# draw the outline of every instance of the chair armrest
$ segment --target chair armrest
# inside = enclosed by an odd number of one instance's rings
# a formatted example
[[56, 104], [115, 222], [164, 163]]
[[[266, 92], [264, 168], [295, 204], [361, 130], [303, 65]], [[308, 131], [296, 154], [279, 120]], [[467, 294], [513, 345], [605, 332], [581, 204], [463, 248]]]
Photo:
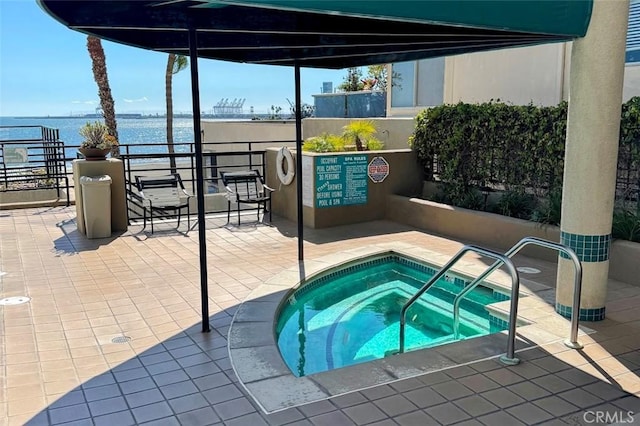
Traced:
[[239, 198], [239, 194], [237, 193], [229, 187], [230, 186], [225, 185], [226, 193], [226, 198], [230, 200], [233, 199], [237, 200]]
[[270, 192], [274, 192], [276, 190], [266, 185], [263, 185], [263, 187], [266, 191]]

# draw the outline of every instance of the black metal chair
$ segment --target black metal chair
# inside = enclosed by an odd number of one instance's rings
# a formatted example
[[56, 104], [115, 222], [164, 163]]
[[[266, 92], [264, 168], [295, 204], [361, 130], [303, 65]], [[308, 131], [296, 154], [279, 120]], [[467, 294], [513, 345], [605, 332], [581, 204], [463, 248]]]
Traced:
[[269, 212], [269, 222], [271, 222], [271, 194], [274, 190], [266, 185], [263, 178], [257, 169], [248, 171], [226, 172], [220, 172], [222, 181], [225, 187], [227, 192], [226, 196], [228, 201], [228, 217], [227, 224], [230, 220], [231, 204], [232, 201], [237, 204], [238, 224], [240, 226], [240, 204], [253, 204], [257, 205], [257, 218], [260, 219], [260, 212], [261, 206], [265, 213]]
[[186, 190], [179, 174], [175, 173], [170, 175], [156, 176], [135, 176], [137, 188], [142, 201], [143, 215], [143, 229], [146, 228], [147, 211], [149, 212], [151, 224], [151, 233], [155, 232], [153, 223], [154, 211], [165, 213], [170, 210], [178, 217], [177, 226], [179, 229], [182, 209], [186, 207], [187, 211], [188, 231], [190, 227], [190, 198], [194, 196], [189, 194]]

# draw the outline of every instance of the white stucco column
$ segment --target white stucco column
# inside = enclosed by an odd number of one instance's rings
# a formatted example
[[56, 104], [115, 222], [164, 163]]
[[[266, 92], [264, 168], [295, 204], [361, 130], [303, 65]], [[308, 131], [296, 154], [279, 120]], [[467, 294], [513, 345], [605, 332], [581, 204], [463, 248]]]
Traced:
[[[629, 10], [629, 0], [594, 0], [592, 17], [586, 37], [574, 41], [572, 50], [562, 209], [561, 242], [575, 251], [583, 265], [583, 277], [580, 320], [604, 320], [611, 235], [612, 215], [615, 191], [620, 119], [625, 57], [625, 49]], [[556, 311], [570, 317], [573, 295], [574, 266], [566, 257], [560, 256], [557, 280]]]

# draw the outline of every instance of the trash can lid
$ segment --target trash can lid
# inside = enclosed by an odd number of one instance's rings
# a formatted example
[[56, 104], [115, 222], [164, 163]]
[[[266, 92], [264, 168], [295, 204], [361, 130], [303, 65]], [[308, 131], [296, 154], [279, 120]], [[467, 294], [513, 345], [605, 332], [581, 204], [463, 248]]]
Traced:
[[83, 185], [109, 185], [113, 182], [112, 181], [111, 177], [108, 175], [102, 175], [98, 176], [81, 176], [80, 179], [80, 183]]

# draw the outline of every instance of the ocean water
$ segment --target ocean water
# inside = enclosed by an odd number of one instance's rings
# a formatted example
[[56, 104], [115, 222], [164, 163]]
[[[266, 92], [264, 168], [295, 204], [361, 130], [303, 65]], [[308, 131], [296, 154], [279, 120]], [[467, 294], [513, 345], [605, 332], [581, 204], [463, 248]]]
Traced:
[[[120, 118], [116, 121], [120, 143], [131, 145], [129, 152], [133, 154], [160, 153], [167, 153], [166, 142], [166, 120], [163, 116], [159, 118]], [[29, 118], [0, 117], [0, 126], [41, 126], [59, 129], [59, 139], [65, 143], [65, 152], [66, 158], [76, 158], [76, 149], [82, 141], [82, 137], [78, 133], [80, 128], [88, 121], [92, 122], [97, 120], [79, 117], [59, 118], [49, 118], [45, 117]], [[193, 118], [176, 118], [174, 122], [174, 140], [176, 144], [194, 142]], [[0, 140], [17, 139], [39, 139], [41, 136], [38, 128], [30, 128], [26, 129], [16, 128], [6, 129], [0, 127]], [[189, 147], [177, 145], [176, 152], [189, 152]]]

